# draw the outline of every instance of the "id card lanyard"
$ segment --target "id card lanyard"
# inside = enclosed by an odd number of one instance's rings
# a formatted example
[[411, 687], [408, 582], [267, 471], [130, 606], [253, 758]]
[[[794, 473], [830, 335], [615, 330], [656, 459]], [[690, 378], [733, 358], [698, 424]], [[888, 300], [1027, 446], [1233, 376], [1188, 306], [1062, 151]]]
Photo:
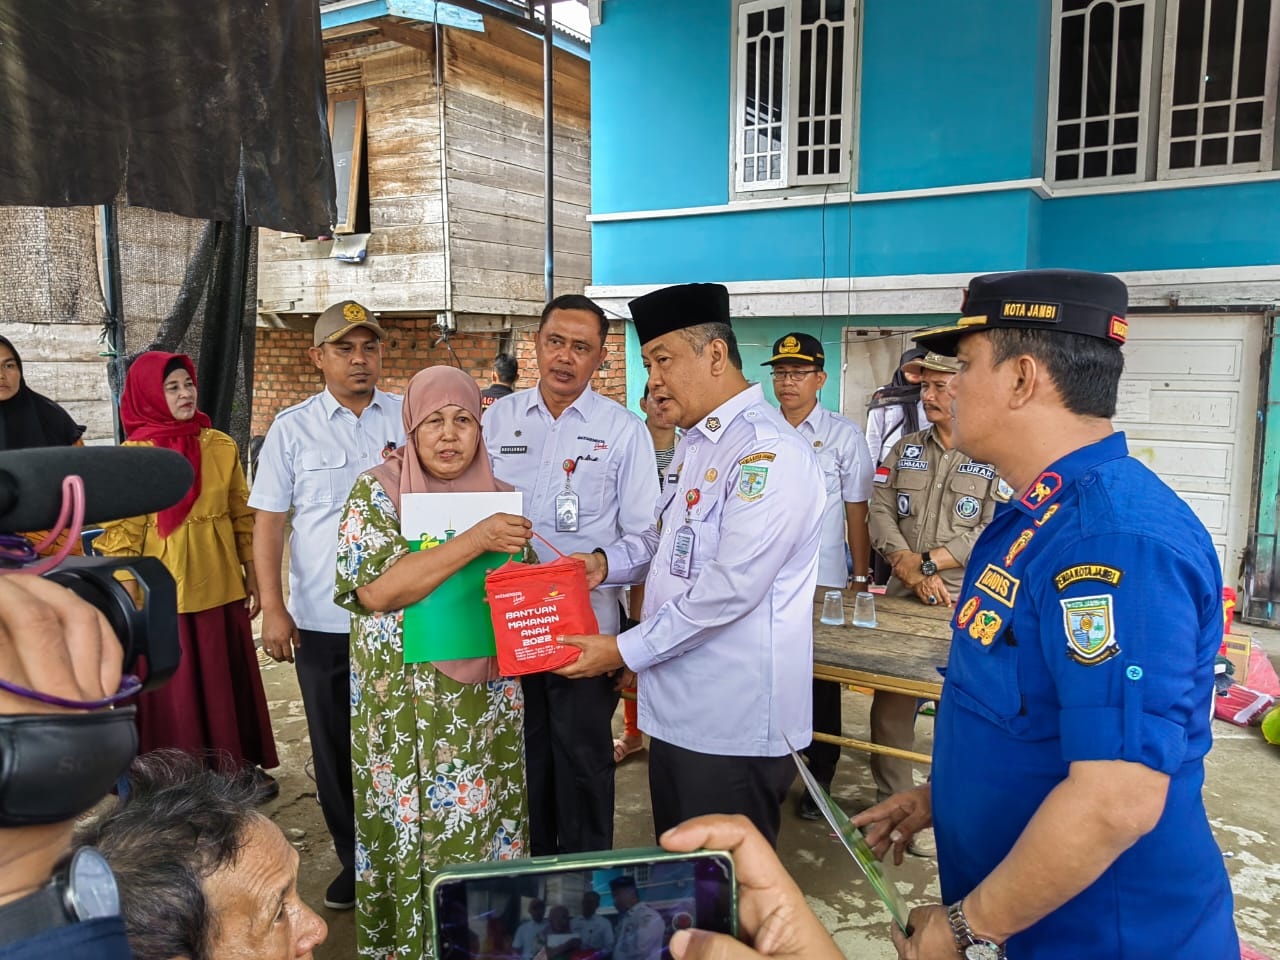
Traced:
[[674, 576], [688, 579], [691, 575], [691, 567], [696, 544], [696, 536], [691, 526], [691, 509], [700, 501], [700, 490], [692, 489], [685, 494], [686, 512], [685, 523], [675, 533], [671, 566], [671, 571]]
[[579, 497], [572, 489], [571, 479], [576, 467], [576, 461], [572, 459], [565, 459], [562, 465], [565, 475], [565, 484], [563, 490], [555, 497], [555, 531], [561, 533], [572, 533], [578, 531], [579, 509]]

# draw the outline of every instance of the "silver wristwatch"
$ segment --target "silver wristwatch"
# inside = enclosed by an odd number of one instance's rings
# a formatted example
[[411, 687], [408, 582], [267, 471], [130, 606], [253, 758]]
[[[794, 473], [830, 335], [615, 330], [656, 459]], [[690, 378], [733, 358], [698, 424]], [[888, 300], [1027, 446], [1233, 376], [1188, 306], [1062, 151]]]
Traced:
[[962, 899], [950, 905], [947, 909], [948, 917], [959, 953], [966, 960], [1005, 960], [1006, 954], [1003, 945], [976, 936], [971, 929], [962, 909]]

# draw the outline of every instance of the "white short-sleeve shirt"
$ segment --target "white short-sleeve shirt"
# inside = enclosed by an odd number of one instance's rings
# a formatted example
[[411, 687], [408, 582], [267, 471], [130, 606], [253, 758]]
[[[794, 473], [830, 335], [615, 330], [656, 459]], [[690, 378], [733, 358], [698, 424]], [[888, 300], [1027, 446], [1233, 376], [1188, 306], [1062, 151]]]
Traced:
[[874, 470], [863, 431], [849, 419], [817, 404], [796, 429], [810, 443], [822, 469], [826, 495], [822, 516], [817, 585], [843, 589], [849, 580], [846, 553], [847, 530], [845, 503], [866, 503], [870, 500]]
[[334, 603], [338, 530], [342, 510], [358, 475], [382, 462], [384, 456], [405, 443], [401, 397], [376, 390], [372, 400], [359, 417], [337, 401], [327, 389], [279, 413], [270, 426], [261, 450], [248, 503], [251, 508], [282, 513], [292, 510], [290, 540], [288, 609], [299, 629], [345, 634], [349, 629], [349, 613]]

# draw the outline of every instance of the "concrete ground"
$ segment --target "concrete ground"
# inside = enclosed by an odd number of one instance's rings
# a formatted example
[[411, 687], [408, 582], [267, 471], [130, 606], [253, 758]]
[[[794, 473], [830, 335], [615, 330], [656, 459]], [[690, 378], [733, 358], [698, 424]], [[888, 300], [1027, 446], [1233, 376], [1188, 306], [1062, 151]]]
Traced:
[[[1259, 731], [1215, 722], [1215, 745], [1207, 759], [1205, 798], [1212, 824], [1224, 854], [1236, 899], [1236, 921], [1243, 941], [1280, 960], [1280, 748], [1265, 744]], [[887, 960], [896, 956], [888, 939], [888, 918], [871, 888], [825, 825], [802, 821], [792, 812], [799, 785], [788, 800], [779, 846], [780, 855], [847, 957], [869, 960]], [[303, 898], [317, 908], [338, 867], [306, 769], [310, 746], [292, 665], [266, 662], [263, 671], [282, 762], [276, 773], [281, 783], [280, 797], [262, 809], [278, 822], [302, 853], [300, 887]], [[647, 754], [631, 756], [618, 770], [615, 844], [620, 848], [653, 844], [647, 784]], [[859, 810], [875, 796], [865, 755], [846, 751], [837, 773], [833, 795], [849, 814]], [[908, 903], [936, 902], [940, 895], [935, 862], [909, 857], [895, 875]], [[355, 956], [353, 914], [319, 909], [331, 927], [329, 940], [316, 954], [318, 960], [336, 960]], [[868, 737], [868, 697], [850, 691], [845, 694], [845, 727], [852, 737]], [[1280, 632], [1248, 628], [1280, 669]], [[932, 719], [920, 718], [917, 748], [928, 753], [932, 748]], [[614, 722], [620, 726], [621, 709]]]

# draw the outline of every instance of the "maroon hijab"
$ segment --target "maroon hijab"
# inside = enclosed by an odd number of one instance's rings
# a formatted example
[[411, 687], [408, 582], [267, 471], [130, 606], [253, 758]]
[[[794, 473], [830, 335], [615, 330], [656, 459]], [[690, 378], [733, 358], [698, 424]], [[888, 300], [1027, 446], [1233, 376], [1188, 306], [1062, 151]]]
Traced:
[[[481, 398], [479, 388], [470, 376], [451, 366], [435, 366], [421, 371], [410, 380], [404, 397], [402, 416], [407, 443], [391, 454], [383, 464], [368, 471], [382, 486], [400, 514], [402, 495], [411, 493], [511, 491], [513, 487], [496, 479], [492, 471], [482, 434], [478, 428], [476, 454], [465, 471], [452, 481], [441, 480], [428, 473], [421, 465], [415, 443], [415, 431], [430, 415], [447, 406], [457, 406], [472, 413], [479, 427], [481, 414]], [[455, 681], [463, 683], [481, 683], [499, 677], [496, 657], [462, 659], [432, 662], [432, 666]]]
[[159, 535], [166, 538], [185, 521], [201, 490], [201, 454], [199, 436], [201, 430], [212, 426], [207, 415], [198, 410], [192, 419], [184, 421], [176, 419], [169, 410], [163, 387], [168, 365], [174, 360], [196, 381], [195, 369], [189, 356], [150, 350], [136, 358], [128, 371], [120, 406], [121, 419], [128, 441], [152, 441], [155, 446], [177, 451], [190, 462], [194, 470], [194, 481], [190, 490], [177, 505], [158, 512], [157, 521]]

